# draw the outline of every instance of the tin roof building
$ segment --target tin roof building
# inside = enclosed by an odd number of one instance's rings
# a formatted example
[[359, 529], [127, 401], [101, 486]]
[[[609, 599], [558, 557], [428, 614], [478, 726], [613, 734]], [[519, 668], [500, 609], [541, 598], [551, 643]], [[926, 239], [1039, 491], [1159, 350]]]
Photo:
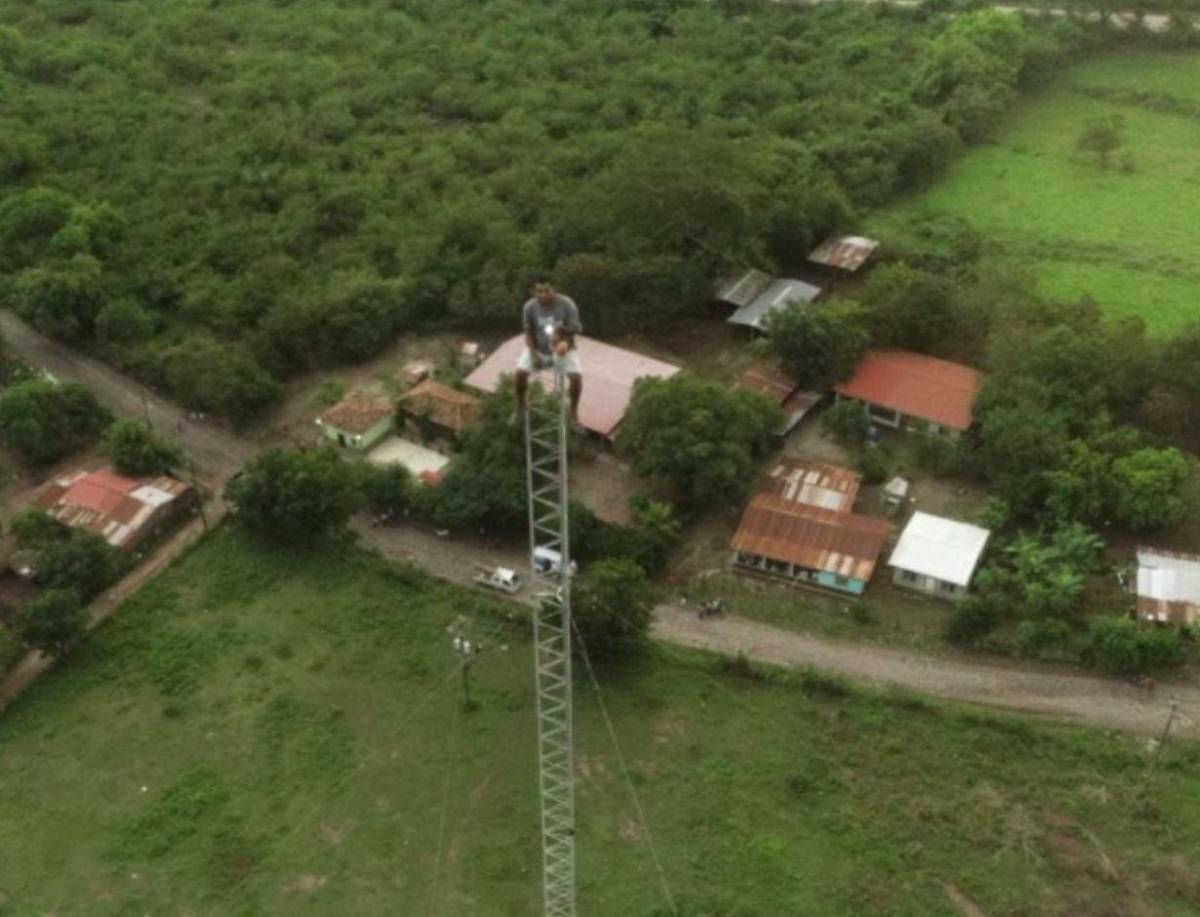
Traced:
[[407, 413], [417, 416], [426, 416], [436, 425], [457, 435], [462, 433], [478, 416], [481, 406], [480, 400], [476, 396], [455, 389], [431, 379], [425, 379], [400, 398], [400, 407]]
[[180, 512], [187, 502], [183, 498], [192, 492], [189, 485], [166, 476], [145, 480], [137, 480], [118, 475], [108, 468], [95, 471], [77, 471], [49, 481], [35, 494], [34, 505], [66, 526], [84, 528], [102, 536], [111, 546], [130, 551], [151, 532]]
[[[628, 408], [637, 379], [645, 377], [670, 378], [680, 371], [675, 365], [579, 335], [576, 339], [576, 346], [582, 367], [584, 384], [579, 410], [579, 422], [588, 430], [609, 439], [613, 437]], [[517, 361], [525, 345], [524, 335], [517, 335], [505, 342], [466, 378], [466, 385], [489, 394], [498, 390], [503, 376], [514, 372]], [[552, 371], [545, 370], [536, 375], [548, 388], [552, 383]]]
[[915, 512], [904, 529], [887, 564], [895, 569], [894, 582], [899, 586], [946, 598], [958, 599], [965, 595], [990, 537], [989, 529], [922, 512]]
[[915, 352], [894, 350], [872, 350], [867, 353], [850, 380], [835, 387], [838, 396], [864, 402], [872, 419], [882, 425], [898, 428], [915, 419], [941, 429], [965, 432], [972, 423], [973, 405], [983, 382], [983, 375], [972, 368]]
[[735, 567], [746, 572], [757, 573], [800, 585], [809, 585], [857, 595], [862, 594], [873, 573], [881, 550], [891, 531], [891, 525], [882, 519], [813, 506], [772, 493], [760, 493], [750, 501], [732, 541]]
[[822, 393], [799, 389], [782, 371], [765, 365], [755, 365], [747, 369], [735, 384], [735, 387], [754, 391], [771, 398], [779, 403], [784, 413], [784, 422], [775, 432], [780, 436], [785, 436], [798, 426], [813, 407], [825, 397]]
[[838, 512], [850, 512], [857, 497], [863, 477], [856, 472], [837, 466], [820, 462], [784, 460], [777, 463], [768, 474], [771, 480], [771, 492], [787, 500]]
[[850, 273], [858, 271], [871, 257], [879, 246], [879, 241], [859, 236], [839, 236], [829, 238], [820, 244], [808, 257], [808, 261]]
[[1137, 606], [1139, 618], [1163, 623], [1190, 624], [1200, 621], [1200, 555], [1181, 554], [1141, 547], [1137, 552], [1138, 567], [1137, 576]]

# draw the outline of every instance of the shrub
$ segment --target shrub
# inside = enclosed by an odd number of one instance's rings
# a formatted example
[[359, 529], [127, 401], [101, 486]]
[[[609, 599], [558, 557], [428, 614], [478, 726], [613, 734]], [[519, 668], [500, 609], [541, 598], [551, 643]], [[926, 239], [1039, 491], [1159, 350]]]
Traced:
[[952, 475], [960, 471], [961, 459], [961, 445], [955, 438], [933, 433], [927, 430], [918, 430], [913, 435], [916, 447], [917, 459], [921, 466], [937, 475]]
[[887, 463], [880, 447], [870, 447], [864, 451], [859, 461], [859, 470], [867, 484], [879, 484], [886, 480], [888, 473]]
[[822, 429], [831, 435], [842, 445], [853, 447], [861, 446], [866, 439], [869, 423], [866, 413], [861, 403], [850, 400], [842, 400], [828, 408], [821, 417]]
[[36, 582], [51, 589], [69, 589], [75, 592], [82, 601], [88, 601], [113, 584], [119, 577], [124, 566], [122, 555], [101, 536], [83, 529], [73, 529], [67, 538], [44, 543], [37, 551], [34, 565]]
[[11, 386], [0, 394], [0, 442], [16, 450], [26, 462], [32, 465], [44, 465], [54, 462], [93, 440], [110, 423], [111, 415], [97, 401], [88, 389], [78, 384], [59, 384], [43, 379], [33, 379]]
[[595, 657], [610, 658], [630, 654], [645, 640], [650, 628], [653, 590], [642, 568], [632, 561], [622, 558], [608, 558], [595, 563], [580, 580], [573, 597], [574, 622], [590, 654]]
[[367, 466], [362, 469], [363, 478], [361, 484], [363, 496], [368, 507], [374, 513], [390, 515], [398, 515], [411, 506], [414, 484], [411, 473], [403, 465]]
[[106, 433], [106, 443], [110, 458], [119, 473], [132, 476], [154, 476], [166, 474], [182, 464], [184, 456], [180, 448], [162, 439], [146, 423], [136, 420], [126, 419], [115, 422]]
[[30, 508], [14, 518], [10, 525], [10, 533], [20, 548], [36, 550], [51, 542], [64, 540], [69, 537], [70, 531], [66, 526], [53, 517], [41, 510]]
[[1125, 675], [1179, 666], [1184, 660], [1186, 652], [1177, 632], [1169, 629], [1140, 629], [1135, 621], [1127, 617], [1099, 616], [1090, 620], [1084, 657], [1089, 663], [1109, 673]]
[[1072, 632], [1070, 626], [1064, 621], [1050, 618], [1023, 621], [1018, 625], [1017, 634], [1018, 644], [1023, 652], [1036, 656], [1051, 652], [1064, 650], [1070, 645]]
[[22, 642], [17, 633], [0, 624], [0, 674], [4, 673], [20, 658], [23, 648]]
[[978, 596], [969, 596], [959, 604], [946, 629], [946, 639], [956, 643], [972, 643], [981, 639], [993, 631], [1002, 621], [1001, 611], [997, 603], [986, 598]]
[[299, 541], [319, 538], [342, 527], [358, 506], [361, 498], [356, 469], [341, 460], [336, 451], [328, 447], [312, 450], [270, 449], [253, 459], [241, 474], [227, 485], [226, 496], [234, 504], [239, 521], [259, 534], [282, 541]]
[[18, 616], [17, 631], [23, 644], [53, 656], [62, 656], [86, 631], [87, 615], [77, 592], [71, 589], [50, 589], [24, 607]]

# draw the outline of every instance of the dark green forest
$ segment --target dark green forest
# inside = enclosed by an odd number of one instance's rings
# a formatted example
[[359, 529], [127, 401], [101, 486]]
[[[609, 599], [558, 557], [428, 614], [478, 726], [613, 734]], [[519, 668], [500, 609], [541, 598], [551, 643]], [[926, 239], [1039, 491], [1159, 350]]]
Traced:
[[490, 0], [291, 0], [131, 0], [103, 3], [50, 0], [4, 4], [0, 20], [0, 295], [40, 328], [97, 353], [195, 408], [246, 419], [278, 396], [280, 381], [307, 369], [363, 359], [404, 330], [495, 329], [507, 325], [532, 273], [549, 267], [588, 306], [590, 332], [650, 331], [692, 310], [715, 275], [735, 264], [786, 266], [828, 230], [852, 226], [855, 212], [930, 181], [965, 143], [979, 142], [1021, 89], [1035, 86], [1089, 40], [1071, 23], [1032, 25], [988, 11], [950, 18], [913, 11], [833, 5], [812, 8], [693, 0]]

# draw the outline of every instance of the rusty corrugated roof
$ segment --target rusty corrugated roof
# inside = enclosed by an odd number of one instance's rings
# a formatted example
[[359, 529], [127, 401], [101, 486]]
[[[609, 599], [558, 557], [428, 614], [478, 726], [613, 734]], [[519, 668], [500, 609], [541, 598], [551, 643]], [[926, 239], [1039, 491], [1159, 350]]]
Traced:
[[974, 401], [983, 382], [983, 375], [970, 367], [914, 352], [895, 350], [873, 350], [867, 352], [850, 380], [835, 387], [838, 393], [914, 417], [924, 419], [952, 429], [965, 430], [971, 426]]
[[881, 549], [892, 528], [885, 520], [856, 514], [831, 511], [787, 500], [775, 494], [760, 493], [752, 499], [733, 538], [732, 547], [736, 550], [865, 582], [871, 578]]
[[838, 268], [850, 272], [858, 271], [880, 245], [878, 241], [858, 236], [839, 236], [825, 240], [810, 255], [808, 260], [812, 262]]
[[99, 534], [115, 547], [124, 547], [149, 523], [159, 507], [171, 502], [189, 491], [189, 485], [165, 476], [149, 481], [140, 481], [124, 477], [105, 468], [94, 472], [78, 471], [47, 483], [36, 494], [34, 504], [65, 525], [87, 529]]
[[839, 466], [817, 462], [806, 462], [784, 460], [777, 463], [769, 473], [771, 480], [770, 491], [787, 500], [838, 512], [849, 512], [852, 508], [860, 488], [862, 476], [856, 472]]
[[455, 389], [431, 379], [425, 379], [400, 399], [406, 411], [417, 414], [427, 414], [433, 422], [444, 428], [460, 433], [477, 418], [482, 403], [477, 397]]
[[736, 386], [763, 394], [781, 404], [797, 389], [796, 385], [782, 370], [767, 364], [756, 364], [745, 370], [739, 378]]

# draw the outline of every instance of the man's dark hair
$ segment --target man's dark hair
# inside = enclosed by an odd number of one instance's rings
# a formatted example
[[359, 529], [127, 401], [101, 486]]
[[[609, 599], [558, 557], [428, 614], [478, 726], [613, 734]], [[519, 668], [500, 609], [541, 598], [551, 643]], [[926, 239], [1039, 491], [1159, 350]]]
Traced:
[[553, 286], [553, 277], [549, 272], [544, 271], [536, 274], [533, 280], [533, 286], [544, 284]]

